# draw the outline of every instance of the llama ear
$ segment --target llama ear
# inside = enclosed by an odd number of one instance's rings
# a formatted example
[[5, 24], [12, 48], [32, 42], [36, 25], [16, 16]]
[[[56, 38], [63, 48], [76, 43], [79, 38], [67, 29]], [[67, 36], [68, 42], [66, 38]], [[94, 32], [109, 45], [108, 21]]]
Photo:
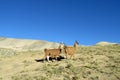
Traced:
[[64, 42], [61, 43], [64, 44]]
[[79, 43], [76, 39], [75, 43], [79, 44]]
[[63, 45], [66, 45], [64, 44], [66, 43], [62, 42]]
[[63, 42], [59, 42], [59, 45], [63, 44], [61, 43]]
[[64, 45], [64, 42], [60, 42], [60, 44]]

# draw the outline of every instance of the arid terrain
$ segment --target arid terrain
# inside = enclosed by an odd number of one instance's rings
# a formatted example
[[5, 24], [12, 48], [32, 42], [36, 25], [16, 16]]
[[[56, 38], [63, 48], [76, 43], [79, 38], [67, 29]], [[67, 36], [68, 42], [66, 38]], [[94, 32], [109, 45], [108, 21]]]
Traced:
[[0, 37], [0, 49], [3, 48], [4, 48], [4, 53], [6, 49], [8, 51], [6, 52], [11, 51], [16, 51], [14, 52], [18, 51], [20, 52], [23, 51], [32, 51], [41, 50], [45, 48], [56, 48], [58, 45], [58, 43], [45, 41], [46, 40], [37, 40], [23, 39], [9, 38], [4, 38]]
[[[47, 61], [43, 62], [42, 59], [44, 57], [44, 53], [40, 50], [32, 51], [21, 52], [17, 52], [13, 55], [7, 55], [9, 56], [3, 55], [1, 55], [0, 58], [0, 80], [120, 80], [120, 46], [119, 44], [103, 45], [102, 45], [98, 44], [100, 45], [88, 46], [80, 46], [78, 47], [74, 57], [71, 59], [61, 59], [60, 61], [48, 62]], [[64, 57], [64, 53], [60, 53], [62, 54], [60, 55]]]

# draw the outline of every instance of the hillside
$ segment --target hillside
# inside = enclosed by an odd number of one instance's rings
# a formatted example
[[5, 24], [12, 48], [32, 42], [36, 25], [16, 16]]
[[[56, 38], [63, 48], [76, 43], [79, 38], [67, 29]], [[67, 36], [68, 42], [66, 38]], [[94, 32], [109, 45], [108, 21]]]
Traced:
[[115, 43], [102, 41], [95, 44], [101, 46], [112, 45], [117, 45], [119, 43]]
[[33, 50], [31, 51], [36, 50], [41, 50], [45, 48], [56, 48], [58, 45], [58, 43], [51, 42], [40, 40], [33, 40], [21, 39], [7, 38], [0, 38], [0, 48], [9, 49], [16, 51], [26, 51]]
[[[0, 59], [0, 80], [120, 80], [120, 45], [114, 45], [100, 46], [96, 45], [98, 46], [79, 46], [76, 53], [74, 58], [70, 59], [63, 59], [60, 61], [56, 61], [51, 63], [47, 62], [35, 61], [37, 60], [35, 59], [40, 60], [44, 57], [44, 53], [42, 52], [34, 51], [24, 52], [20, 52], [15, 55], [11, 56], [1, 56]], [[62, 56], [66, 55], [63, 53], [61, 53]]]

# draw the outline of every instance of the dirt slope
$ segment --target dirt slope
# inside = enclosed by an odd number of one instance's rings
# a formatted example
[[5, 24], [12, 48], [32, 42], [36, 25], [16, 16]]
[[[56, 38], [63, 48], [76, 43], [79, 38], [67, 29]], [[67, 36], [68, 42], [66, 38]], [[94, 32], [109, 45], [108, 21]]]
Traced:
[[[74, 58], [70, 59], [63, 59], [60, 61], [56, 61], [51, 63], [47, 62], [36, 62], [35, 59], [41, 59], [44, 57], [44, 53], [42, 52], [22, 52], [12, 56], [6, 56], [0, 57], [0, 80], [120, 80], [120, 45], [110, 45], [106, 46], [82, 46], [78, 47], [77, 51]], [[63, 55], [64, 55], [64, 53], [60, 54]]]
[[40, 40], [33, 40], [21, 39], [7, 38], [0, 38], [0, 48], [4, 48], [11, 49], [17, 51], [22, 51], [35, 50], [40, 50], [46, 48], [54, 48], [58, 47], [58, 43], [51, 42]]

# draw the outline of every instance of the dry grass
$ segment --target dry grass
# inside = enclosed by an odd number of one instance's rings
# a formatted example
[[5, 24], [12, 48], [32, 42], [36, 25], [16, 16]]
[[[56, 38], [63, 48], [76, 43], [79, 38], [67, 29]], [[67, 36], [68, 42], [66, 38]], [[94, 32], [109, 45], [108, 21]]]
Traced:
[[80, 46], [77, 51], [74, 58], [72, 59], [64, 59], [61, 61], [57, 61], [50, 63], [46, 61], [47, 62], [36, 62], [35, 59], [41, 59], [45, 56], [44, 55], [43, 53], [38, 51], [34, 52], [22, 52], [12, 56], [0, 56], [0, 80], [120, 80], [120, 45], [112, 45], [110, 46], [92, 46], [86, 47]]

